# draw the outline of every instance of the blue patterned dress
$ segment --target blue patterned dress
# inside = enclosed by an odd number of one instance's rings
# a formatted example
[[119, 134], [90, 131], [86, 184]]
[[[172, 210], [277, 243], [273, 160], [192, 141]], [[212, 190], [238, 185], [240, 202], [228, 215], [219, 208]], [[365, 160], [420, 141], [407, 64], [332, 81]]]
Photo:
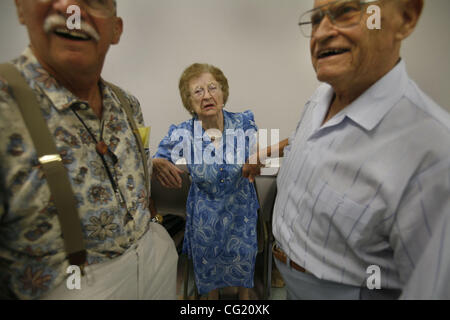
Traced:
[[[246, 179], [242, 177], [242, 164], [232, 164], [238, 162], [236, 158], [232, 161], [229, 156], [230, 150], [234, 155], [245, 152], [245, 161], [249, 156], [249, 149], [250, 139], [246, 139], [245, 149], [238, 143], [236, 138], [224, 136], [223, 141], [224, 150], [221, 161], [217, 161], [213, 164], [194, 164], [194, 148], [199, 145], [191, 142], [194, 131], [195, 118], [182, 123], [178, 126], [172, 125], [167, 136], [162, 140], [154, 158], [164, 158], [170, 161], [175, 162], [171, 155], [176, 146], [184, 143], [185, 150], [177, 153], [181, 158], [186, 156], [186, 150], [191, 150], [191, 161], [187, 160], [192, 182], [187, 202], [186, 228], [183, 246], [183, 250], [193, 261], [196, 284], [200, 294], [204, 294], [218, 288], [233, 286], [252, 288], [257, 250], [257, 237], [256, 232], [258, 203], [254, 186]], [[241, 113], [231, 113], [224, 110], [224, 133], [228, 130], [242, 130], [248, 132], [257, 130], [252, 112], [248, 111]], [[215, 150], [206, 134], [200, 144], [204, 150]], [[177, 133], [184, 132], [185, 139], [178, 139]], [[187, 140], [186, 133], [191, 133]], [[206, 133], [201, 129], [202, 134]]]

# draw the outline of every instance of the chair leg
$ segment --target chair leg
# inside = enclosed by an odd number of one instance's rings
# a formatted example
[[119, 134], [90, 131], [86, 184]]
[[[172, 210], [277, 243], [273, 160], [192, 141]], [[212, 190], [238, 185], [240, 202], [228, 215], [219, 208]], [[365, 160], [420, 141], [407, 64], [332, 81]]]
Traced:
[[[189, 282], [191, 266], [192, 262], [188, 257], [187, 254], [185, 260], [184, 277], [184, 290], [183, 299], [188, 301], [189, 297]], [[194, 293], [194, 298], [195, 300], [199, 300], [199, 295], [197, 287], [195, 281], [195, 279], [193, 279]]]
[[199, 300], [199, 295], [197, 287], [195, 282], [195, 278], [194, 280], [194, 298], [195, 300]]
[[271, 238], [270, 238], [268, 242], [267, 251], [268, 255], [267, 262], [268, 269], [267, 278], [267, 299], [270, 299], [271, 295], [271, 286], [272, 266], [272, 262], [273, 258], [272, 251], [272, 246], [273, 242]]
[[263, 300], [267, 300], [269, 292], [268, 291], [269, 282], [267, 282], [268, 280], [268, 274], [270, 274], [270, 270], [268, 260], [269, 255], [268, 248], [268, 240], [269, 242], [268, 235], [267, 226], [265, 222], [263, 222], [264, 246], [263, 244], [263, 297], [262, 295]]
[[183, 299], [186, 300], [188, 299], [188, 294], [189, 280], [190, 266], [190, 262], [186, 254], [184, 261], [185, 264], [184, 269], [184, 288]]

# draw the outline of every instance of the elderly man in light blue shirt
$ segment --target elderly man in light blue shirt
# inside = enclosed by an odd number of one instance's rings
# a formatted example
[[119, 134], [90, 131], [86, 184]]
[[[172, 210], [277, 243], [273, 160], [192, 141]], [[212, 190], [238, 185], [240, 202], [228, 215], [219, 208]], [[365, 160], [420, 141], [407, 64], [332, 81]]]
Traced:
[[[421, 15], [424, 0], [375, 1], [316, 0], [313, 9], [302, 16], [300, 25], [305, 35], [311, 37], [312, 62], [319, 80], [323, 82], [306, 105], [301, 119], [284, 152], [285, 160], [278, 177], [278, 190], [273, 219], [273, 231], [277, 244], [274, 248], [275, 261], [285, 280], [289, 299], [383, 299], [398, 298], [406, 285], [413, 290], [417, 290], [417, 281], [436, 281], [432, 270], [423, 269], [421, 273], [411, 277], [445, 214], [450, 213], [450, 116], [422, 92], [407, 74], [405, 63], [400, 57], [401, 42], [412, 33]], [[377, 5], [381, 10], [381, 30], [371, 30], [367, 27], [368, 5]], [[433, 257], [439, 255], [439, 250], [431, 250], [428, 254]], [[441, 270], [440, 277], [448, 277], [449, 270]], [[416, 296], [410, 293], [406, 298]]]

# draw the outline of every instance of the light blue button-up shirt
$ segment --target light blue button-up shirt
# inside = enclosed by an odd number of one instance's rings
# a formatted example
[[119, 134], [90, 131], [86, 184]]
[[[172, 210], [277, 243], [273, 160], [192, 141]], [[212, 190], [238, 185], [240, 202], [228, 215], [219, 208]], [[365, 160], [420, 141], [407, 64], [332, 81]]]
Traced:
[[450, 300], [450, 212], [439, 222], [430, 242], [424, 252], [408, 282], [403, 291], [401, 299], [441, 299]]
[[278, 190], [273, 219], [273, 233], [280, 246], [291, 259], [311, 272], [318, 278], [355, 286], [365, 286], [369, 275], [366, 270], [373, 265], [380, 267], [382, 288], [401, 289], [410, 276], [437, 227], [438, 222], [445, 213], [450, 211], [450, 115], [427, 97], [407, 75], [405, 64], [402, 60], [398, 65], [350, 105], [322, 126], [334, 93], [330, 85], [324, 84], [320, 86], [306, 106], [302, 118], [285, 151], [285, 159], [277, 180]]

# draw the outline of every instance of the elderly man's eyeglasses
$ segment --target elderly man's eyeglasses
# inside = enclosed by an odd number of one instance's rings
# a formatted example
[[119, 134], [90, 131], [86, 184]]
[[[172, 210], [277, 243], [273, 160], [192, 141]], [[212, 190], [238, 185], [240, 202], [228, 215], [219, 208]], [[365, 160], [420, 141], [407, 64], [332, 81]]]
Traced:
[[[115, 14], [116, 10], [116, 4], [115, 0], [77, 0], [79, 6], [85, 10], [91, 15], [96, 17], [105, 18], [111, 17]], [[39, 2], [44, 3], [49, 3], [54, 0], [38, 0]]]
[[[191, 93], [192, 97], [193, 97], [198, 100], [202, 99], [205, 95], [206, 91], [205, 88], [198, 86], [200, 87], [196, 87]], [[215, 95], [220, 89], [220, 85], [216, 83], [211, 83], [207, 85], [207, 89], [210, 94], [211, 95]]]
[[359, 24], [364, 14], [364, 9], [367, 4], [379, 1], [380, 0], [367, 0], [363, 1], [359, 0], [338, 0], [313, 9], [304, 13], [300, 18], [299, 24], [302, 34], [306, 37], [310, 38], [319, 27], [326, 15], [334, 26], [341, 28], [348, 28]]

